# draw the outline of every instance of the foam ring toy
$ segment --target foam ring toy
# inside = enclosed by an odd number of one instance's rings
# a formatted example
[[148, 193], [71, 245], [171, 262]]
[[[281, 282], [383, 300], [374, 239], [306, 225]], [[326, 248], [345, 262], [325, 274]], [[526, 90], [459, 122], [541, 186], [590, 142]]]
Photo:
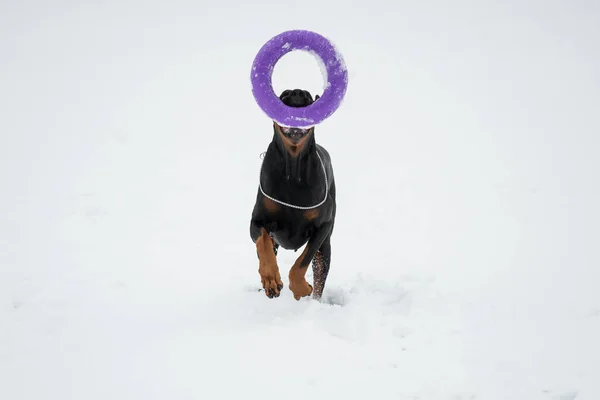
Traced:
[[[251, 71], [251, 79], [253, 96], [259, 107], [272, 119], [282, 126], [290, 127], [305, 128], [317, 125], [332, 115], [339, 107], [345, 95], [348, 81], [347, 69], [342, 55], [328, 39], [314, 32], [305, 30], [290, 30], [282, 33], [270, 39], [259, 51], [254, 60]], [[272, 75], [275, 65], [285, 54], [298, 50], [311, 52], [321, 64], [325, 82], [325, 87], [322, 96], [310, 106], [299, 108], [290, 107], [284, 104], [275, 93], [272, 86]]]

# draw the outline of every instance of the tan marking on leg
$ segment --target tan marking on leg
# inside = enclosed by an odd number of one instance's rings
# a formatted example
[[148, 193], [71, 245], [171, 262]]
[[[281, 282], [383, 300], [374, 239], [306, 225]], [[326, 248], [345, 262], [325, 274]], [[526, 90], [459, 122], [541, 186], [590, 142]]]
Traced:
[[261, 236], [257, 239], [256, 244], [259, 260], [259, 273], [261, 277], [261, 282], [266, 294], [268, 298], [278, 297], [283, 286], [278, 268], [273, 246], [273, 242], [267, 231], [263, 227], [261, 231]]
[[313, 209], [305, 211], [303, 215], [306, 220], [311, 221], [315, 219], [319, 216], [320, 212], [318, 208], [317, 209]]
[[280, 208], [279, 204], [270, 199], [265, 197], [263, 200], [263, 204], [269, 213], [276, 213]]
[[309, 296], [313, 290], [312, 286], [308, 284], [305, 278], [306, 273], [309, 265], [301, 265], [300, 262], [304, 257], [307, 251], [308, 246], [307, 244], [302, 254], [298, 258], [292, 267], [289, 272], [289, 287], [293, 294], [295, 299], [298, 300], [302, 297]]
[[310, 132], [303, 137], [299, 142], [295, 144], [286, 137], [283, 133], [280, 126], [276, 123], [274, 123], [277, 132], [282, 139], [284, 146], [286, 150], [293, 158], [297, 157], [306, 145], [308, 141], [307, 139], [314, 133], [314, 127], [312, 127]]

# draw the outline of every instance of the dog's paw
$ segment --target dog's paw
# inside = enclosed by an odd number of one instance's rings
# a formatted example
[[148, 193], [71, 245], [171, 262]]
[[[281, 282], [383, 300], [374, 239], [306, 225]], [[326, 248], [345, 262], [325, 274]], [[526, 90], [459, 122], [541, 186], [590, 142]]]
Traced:
[[265, 293], [268, 298], [276, 298], [280, 296], [280, 293], [283, 288], [283, 283], [273, 278], [261, 278], [261, 279]]
[[298, 300], [303, 297], [309, 296], [311, 295], [313, 291], [313, 287], [304, 280], [299, 282], [294, 281], [290, 281], [290, 285], [289, 287], [293, 294], [295, 299]]
[[266, 295], [269, 298], [274, 298], [279, 297], [280, 293], [283, 288], [283, 283], [280, 276], [278, 269], [276, 268], [263, 268], [260, 270], [261, 280], [262, 285]]

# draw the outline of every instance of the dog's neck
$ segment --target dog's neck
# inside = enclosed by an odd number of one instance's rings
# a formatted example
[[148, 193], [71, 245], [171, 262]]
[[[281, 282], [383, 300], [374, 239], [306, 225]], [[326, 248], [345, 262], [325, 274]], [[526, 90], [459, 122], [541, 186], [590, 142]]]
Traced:
[[316, 157], [316, 143], [314, 135], [314, 129], [297, 143], [293, 143], [290, 139], [286, 138], [276, 124], [274, 124], [274, 133], [273, 142], [284, 160], [285, 166], [285, 176], [287, 180], [298, 182], [308, 181], [312, 172], [310, 157]]

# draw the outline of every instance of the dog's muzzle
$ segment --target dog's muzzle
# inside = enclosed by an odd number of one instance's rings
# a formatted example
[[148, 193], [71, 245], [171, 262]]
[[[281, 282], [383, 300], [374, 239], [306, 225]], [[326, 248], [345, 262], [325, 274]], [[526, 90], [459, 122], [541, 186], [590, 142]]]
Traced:
[[281, 127], [281, 130], [284, 136], [289, 139], [295, 142], [299, 141], [311, 132], [312, 128], [308, 128], [306, 129], [302, 128], [288, 127]]

